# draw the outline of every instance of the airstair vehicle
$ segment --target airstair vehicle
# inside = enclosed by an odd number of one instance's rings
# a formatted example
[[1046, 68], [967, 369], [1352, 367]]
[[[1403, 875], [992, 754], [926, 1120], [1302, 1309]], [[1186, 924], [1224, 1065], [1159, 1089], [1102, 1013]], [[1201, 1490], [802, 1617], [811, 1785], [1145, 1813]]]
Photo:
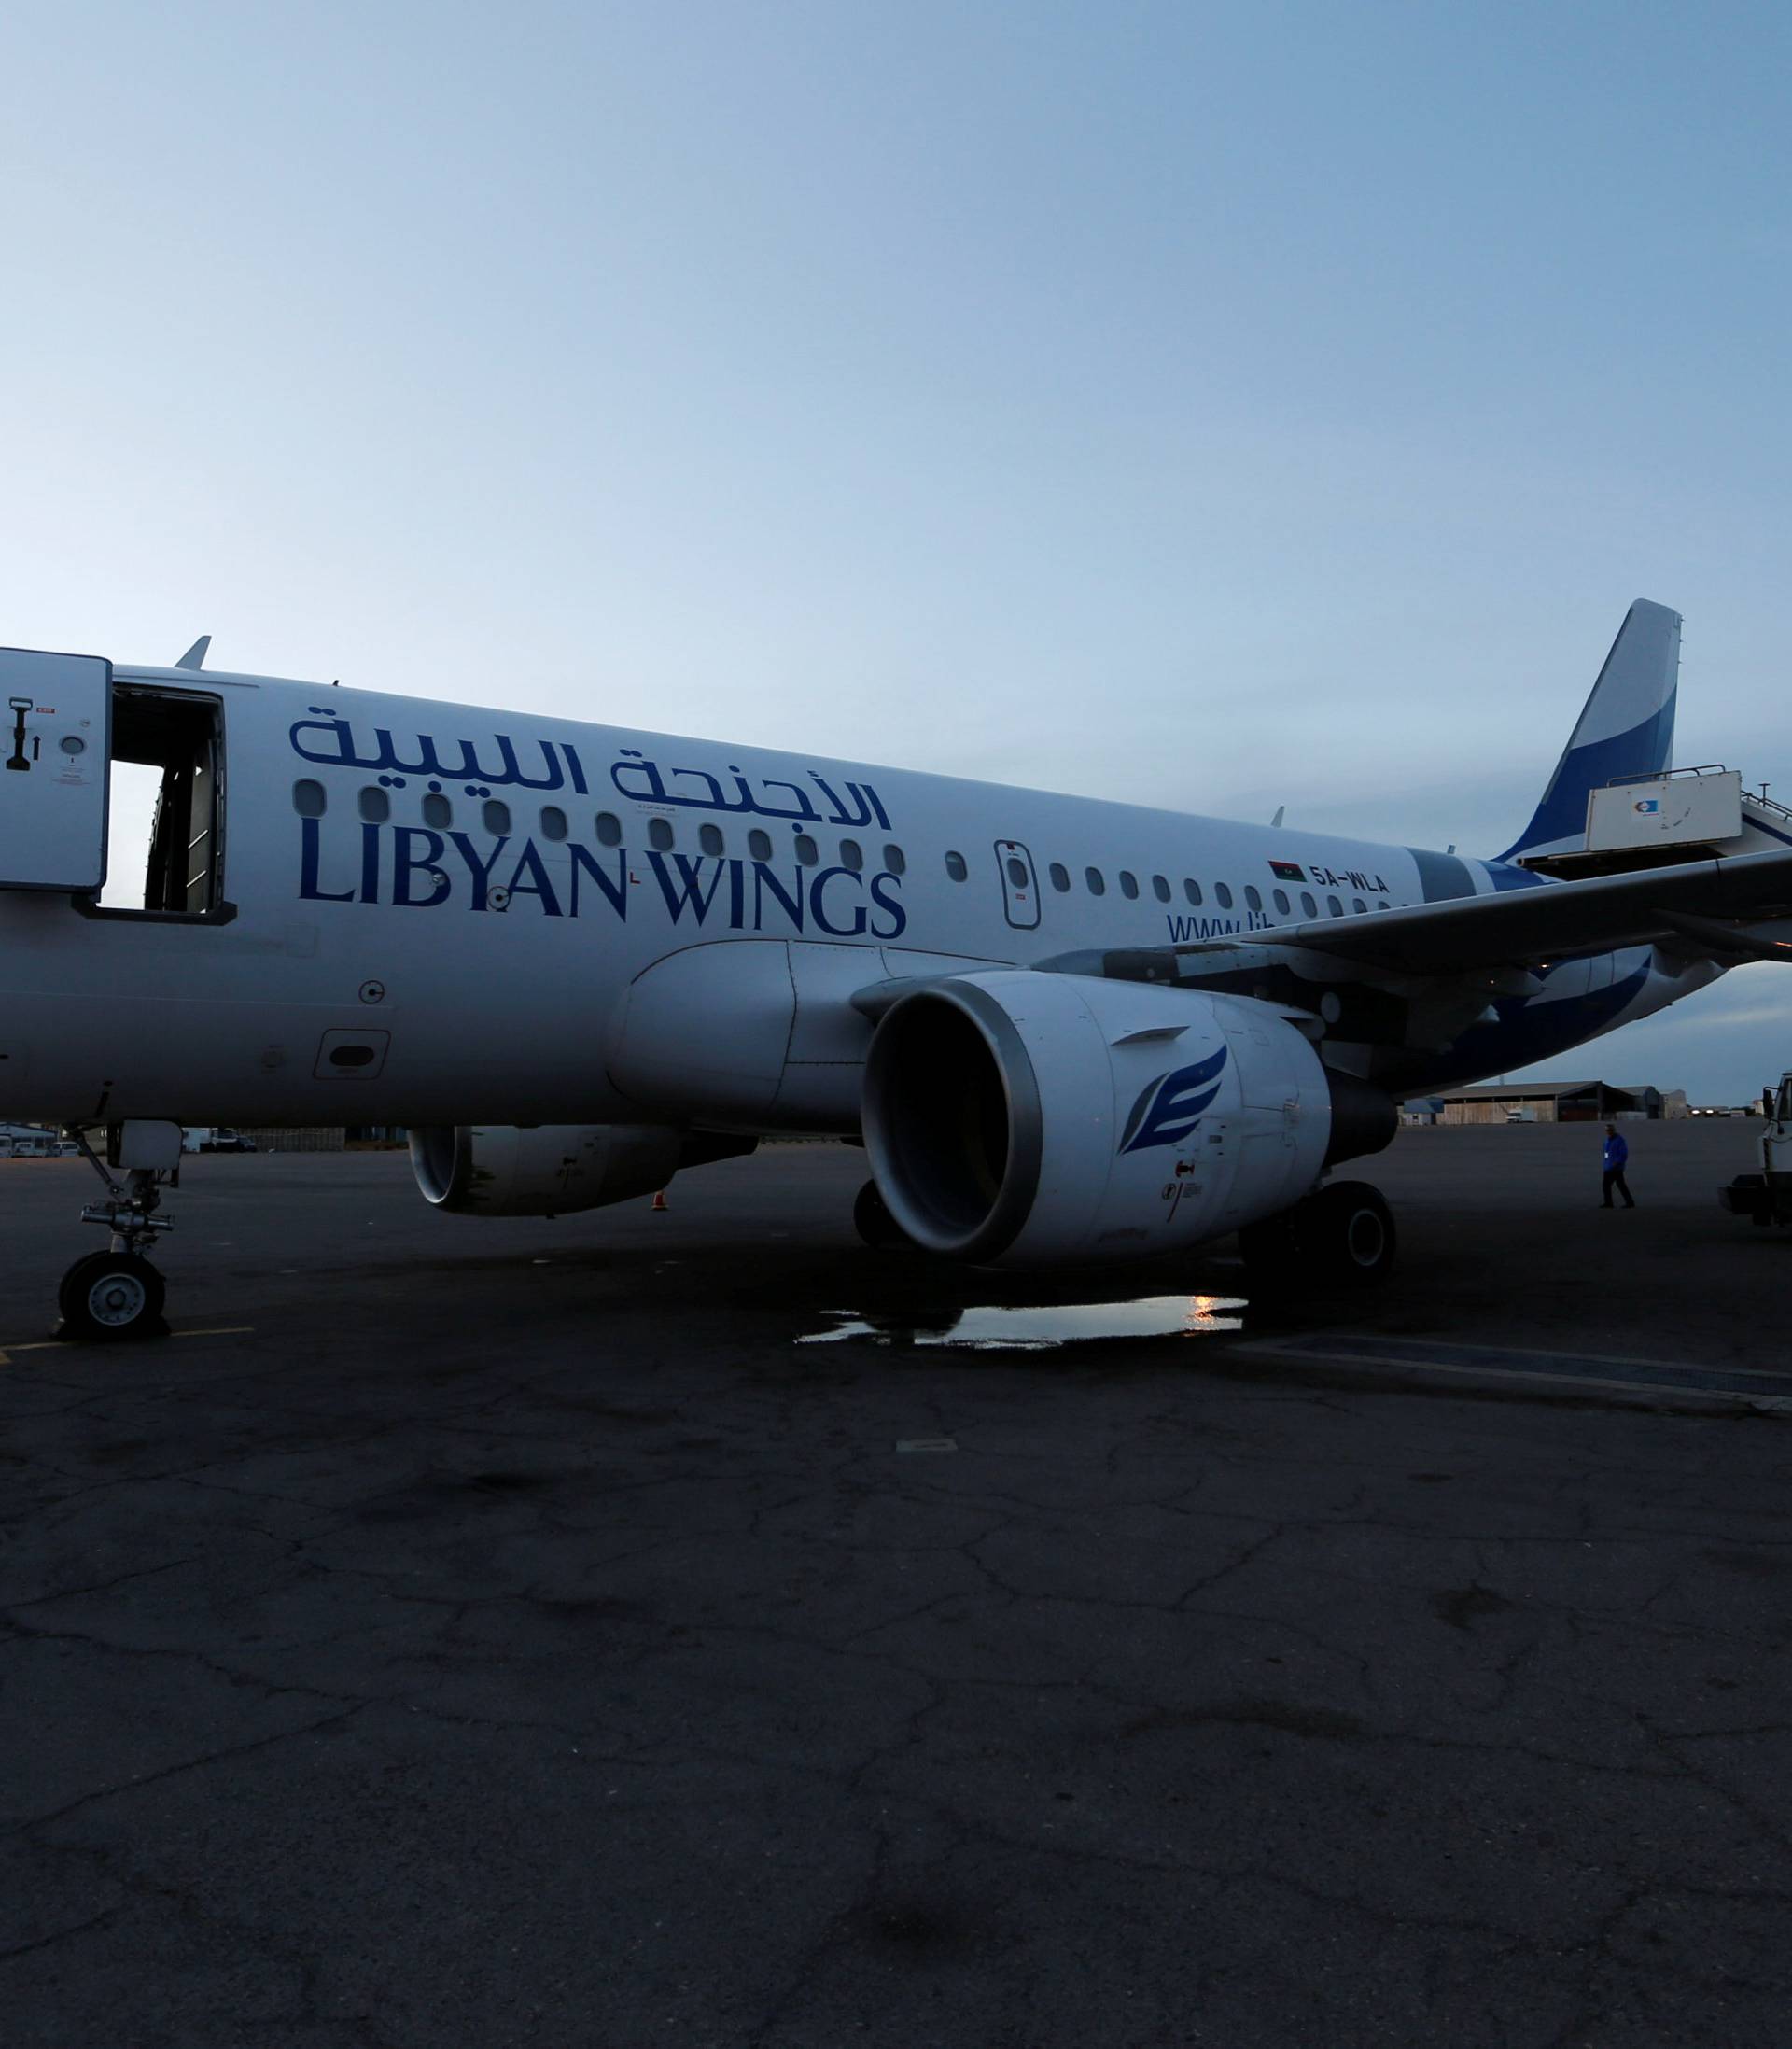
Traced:
[[1740, 773], [1715, 764], [1672, 770], [1643, 779], [1620, 779], [1589, 791], [1584, 845], [1543, 854], [1519, 857], [1519, 864], [1567, 879], [1682, 863], [1692, 860], [1761, 852], [1792, 844], [1792, 811], [1765, 793], [1744, 788]]

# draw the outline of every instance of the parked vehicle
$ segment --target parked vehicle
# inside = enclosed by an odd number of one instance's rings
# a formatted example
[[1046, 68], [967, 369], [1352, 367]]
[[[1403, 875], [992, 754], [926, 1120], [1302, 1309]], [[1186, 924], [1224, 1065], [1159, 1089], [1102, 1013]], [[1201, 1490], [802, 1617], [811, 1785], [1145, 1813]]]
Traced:
[[226, 1151], [254, 1152], [259, 1149], [255, 1140], [228, 1127], [189, 1127], [183, 1130], [181, 1146], [182, 1153], [199, 1153]]
[[1792, 1070], [1782, 1075], [1761, 1142], [1761, 1172], [1739, 1175], [1719, 1191], [1719, 1203], [1732, 1214], [1748, 1216], [1757, 1226], [1792, 1225]]

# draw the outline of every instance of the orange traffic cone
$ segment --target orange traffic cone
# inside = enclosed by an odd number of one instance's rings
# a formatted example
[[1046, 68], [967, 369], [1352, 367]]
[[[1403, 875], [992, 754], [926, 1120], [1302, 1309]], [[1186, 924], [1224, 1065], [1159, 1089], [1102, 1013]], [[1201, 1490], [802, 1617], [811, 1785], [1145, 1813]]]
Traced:
[[655, 1193], [651, 1206], [652, 1213], [664, 1213], [668, 1211], [669, 1207], [665, 1200], [665, 1190], [661, 1190]]

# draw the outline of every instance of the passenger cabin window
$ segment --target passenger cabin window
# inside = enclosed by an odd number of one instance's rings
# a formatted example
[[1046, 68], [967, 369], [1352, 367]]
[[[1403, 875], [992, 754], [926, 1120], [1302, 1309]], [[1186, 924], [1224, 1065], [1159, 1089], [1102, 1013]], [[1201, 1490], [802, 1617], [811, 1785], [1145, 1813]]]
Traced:
[[1335, 918], [1344, 916], [1342, 904], [1336, 895], [1329, 895], [1326, 900], [1329, 914]]
[[1203, 893], [1199, 883], [1190, 877], [1183, 880], [1183, 892], [1190, 905], [1198, 907], [1203, 903]]
[[674, 847], [675, 835], [671, 821], [662, 817], [655, 816], [650, 819], [648, 826], [648, 837], [650, 846], [652, 849], [662, 851], [669, 850]]
[[1154, 893], [1160, 902], [1169, 903], [1171, 899], [1171, 891], [1169, 883], [1167, 877], [1160, 874], [1153, 876], [1152, 880]]
[[961, 882], [966, 879], [968, 873], [967, 864], [961, 853], [955, 850], [948, 850], [945, 857], [945, 863], [947, 874], [951, 879]]
[[862, 849], [857, 842], [847, 839], [840, 843], [840, 864], [848, 871], [855, 872], [861, 871], [863, 866]]
[[1291, 907], [1290, 900], [1286, 891], [1279, 888], [1273, 891], [1272, 901], [1279, 914], [1285, 915], [1289, 914]]
[[363, 821], [375, 823], [384, 823], [390, 818], [390, 799], [387, 792], [376, 786], [368, 786], [359, 791], [357, 801], [358, 814]]
[[1055, 890], [1061, 893], [1068, 892], [1071, 886], [1071, 879], [1068, 870], [1063, 863], [1055, 862], [1050, 864], [1048, 872], [1051, 882]]
[[1318, 908], [1314, 896], [1309, 892], [1303, 892], [1300, 900], [1304, 915], [1309, 918], [1317, 918]]
[[749, 853], [750, 858], [759, 862], [765, 862], [771, 859], [773, 849], [770, 836], [764, 830], [756, 828], [749, 831], [748, 837]]
[[796, 857], [801, 865], [809, 866], [817, 864], [819, 858], [819, 850], [817, 843], [811, 835], [800, 834], [795, 836], [794, 845]]
[[724, 839], [721, 829], [712, 822], [706, 822], [699, 828], [699, 845], [701, 852], [706, 856], [720, 857], [724, 853]]
[[[218, 699], [119, 684], [113, 689], [111, 787], [108, 811], [109, 878], [100, 903], [107, 910], [199, 918], [222, 909], [221, 839], [221, 709]], [[322, 783], [307, 778], [293, 785], [293, 808], [303, 818], [322, 817], [327, 802]]]
[[295, 782], [293, 789], [293, 808], [298, 815], [307, 818], [319, 818], [325, 815], [327, 805], [327, 796], [322, 783], [309, 778]]
[[613, 848], [621, 843], [623, 833], [619, 819], [613, 814], [603, 812], [596, 815], [595, 833], [599, 845]]
[[1103, 895], [1106, 888], [1105, 879], [1100, 870], [1091, 866], [1085, 869], [1085, 883], [1090, 894], [1098, 897]]
[[1260, 914], [1263, 906], [1261, 894], [1255, 886], [1246, 886], [1245, 896], [1247, 906], [1251, 912]]
[[1220, 907], [1226, 909], [1233, 907], [1233, 896], [1229, 886], [1222, 882], [1214, 885], [1214, 894], [1216, 902]]
[[452, 825], [453, 810], [450, 799], [439, 793], [426, 793], [422, 801], [422, 819], [426, 826], [440, 830], [446, 830]]
[[1122, 893], [1127, 899], [1137, 899], [1139, 892], [1139, 886], [1136, 876], [1130, 872], [1122, 870], [1119, 874], [1119, 882]]
[[891, 875], [901, 876], [905, 873], [906, 863], [903, 850], [898, 845], [885, 845], [883, 852], [885, 869]]
[[1006, 862], [1006, 871], [1011, 883], [1016, 890], [1025, 890], [1030, 885], [1030, 877], [1026, 863], [1017, 857], [1010, 856]]
[[565, 841], [568, 835], [568, 825], [566, 812], [559, 807], [551, 806], [542, 807], [539, 820], [542, 836], [549, 841]]
[[1357, 897], [1351, 900], [1351, 907], [1353, 914], [1360, 915], [1366, 914], [1367, 906], [1363, 898]]
[[509, 835], [511, 828], [511, 819], [509, 806], [500, 800], [489, 799], [482, 805], [482, 820], [486, 832], [498, 836]]

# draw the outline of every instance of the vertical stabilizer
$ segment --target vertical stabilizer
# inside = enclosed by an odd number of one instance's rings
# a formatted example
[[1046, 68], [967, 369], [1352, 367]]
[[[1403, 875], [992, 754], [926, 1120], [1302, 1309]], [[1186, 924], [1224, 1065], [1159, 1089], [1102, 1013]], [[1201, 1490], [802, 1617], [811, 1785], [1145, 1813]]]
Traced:
[[1671, 765], [1681, 630], [1681, 615], [1647, 599], [1631, 604], [1563, 753], [1526, 830], [1499, 859], [1509, 860], [1578, 849], [1584, 842], [1589, 792], [1620, 778], [1659, 776]]

